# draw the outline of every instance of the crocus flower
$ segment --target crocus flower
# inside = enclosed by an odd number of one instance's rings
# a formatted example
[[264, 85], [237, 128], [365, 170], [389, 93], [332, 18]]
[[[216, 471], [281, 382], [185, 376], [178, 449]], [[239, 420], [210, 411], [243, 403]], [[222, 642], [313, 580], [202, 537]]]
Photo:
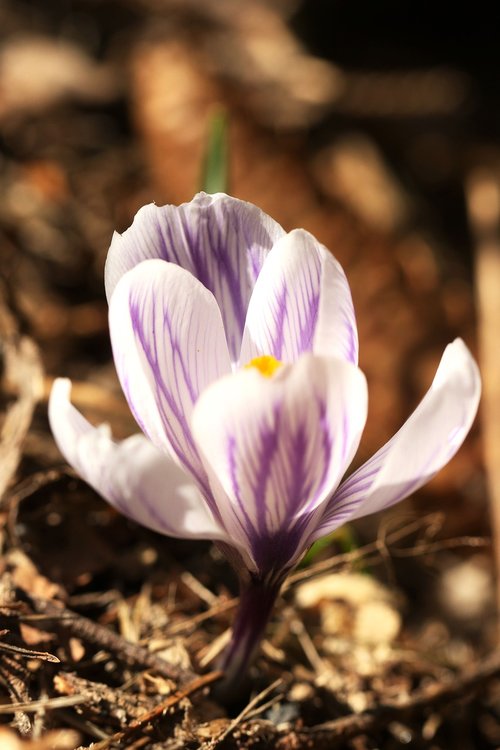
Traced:
[[259, 641], [283, 579], [312, 543], [347, 521], [390, 507], [423, 485], [451, 459], [463, 441], [476, 414], [481, 384], [476, 364], [463, 342], [457, 339], [446, 348], [431, 387], [418, 407], [394, 437], [349, 477], [341, 481], [356, 452], [367, 416], [367, 385], [358, 365], [358, 338], [350, 290], [342, 268], [326, 248], [305, 230], [286, 231], [256, 207], [223, 194], [199, 194], [189, 204], [141, 208], [129, 230], [113, 237], [106, 264], [105, 279], [114, 360], [123, 391], [143, 434], [114, 443], [107, 426], [93, 427], [70, 403], [70, 381], [56, 380], [50, 399], [49, 413], [52, 430], [61, 452], [82, 478], [121, 512], [149, 528], [172, 537], [213, 539], [239, 574], [241, 597], [231, 642], [223, 659], [229, 683], [241, 675]]

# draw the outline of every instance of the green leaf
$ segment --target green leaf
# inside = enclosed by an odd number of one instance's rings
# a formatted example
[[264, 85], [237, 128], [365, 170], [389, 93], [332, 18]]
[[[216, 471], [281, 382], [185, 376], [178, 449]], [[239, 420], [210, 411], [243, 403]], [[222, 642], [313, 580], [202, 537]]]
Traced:
[[209, 127], [208, 143], [203, 165], [201, 183], [201, 189], [207, 193], [228, 192], [228, 120], [226, 112], [222, 109], [217, 109], [213, 113]]
[[308, 567], [318, 556], [323, 551], [335, 543], [339, 547], [341, 552], [348, 552], [358, 548], [359, 545], [352, 527], [348, 525], [344, 525], [328, 535], [317, 540], [310, 548], [300, 563], [300, 568]]

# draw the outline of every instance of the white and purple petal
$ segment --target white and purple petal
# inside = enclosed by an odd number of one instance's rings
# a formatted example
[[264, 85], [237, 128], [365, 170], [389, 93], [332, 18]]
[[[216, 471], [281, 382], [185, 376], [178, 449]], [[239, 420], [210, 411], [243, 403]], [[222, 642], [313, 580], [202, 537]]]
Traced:
[[184, 469], [194, 477], [210, 502], [210, 496], [206, 475], [191, 434], [190, 421], [192, 410], [200, 394], [209, 384], [230, 372], [231, 366], [219, 308], [212, 294], [190, 273], [177, 265], [159, 260], [149, 260], [141, 263], [122, 277], [113, 294], [110, 304], [110, 331], [115, 363], [121, 384], [131, 409], [141, 428], [156, 446], [174, 455]]
[[344, 361], [305, 355], [292, 366], [284, 367], [271, 378], [264, 377], [256, 368], [249, 368], [216, 382], [202, 393], [193, 413], [193, 433], [209, 477], [222, 522], [230, 535], [249, 550], [257, 568], [260, 572], [286, 566], [300, 555], [303, 535], [317, 509], [338, 484], [358, 445], [366, 417], [367, 398], [365, 377], [357, 367]]
[[81, 477], [119, 511], [142, 525], [161, 533], [182, 538], [197, 538], [230, 541], [227, 536], [214, 520], [199, 490], [194, 483], [173, 460], [156, 449], [149, 440], [142, 435], [135, 435], [121, 442], [112, 441], [108, 426], [93, 427], [70, 402], [71, 382], [65, 379], [58, 379], [54, 382], [49, 402], [49, 417], [51, 428], [60, 451]]
[[239, 362], [243, 364], [258, 356], [269, 354], [284, 362], [295, 362], [303, 353], [312, 352], [321, 356], [337, 357], [357, 365], [358, 357], [358, 341], [355, 317], [349, 285], [340, 265], [327, 249], [305, 230], [294, 230], [279, 240], [268, 255], [258, 278], [249, 304]]
[[284, 232], [280, 225], [252, 204], [221, 194], [208, 195], [200, 192], [191, 202], [178, 206], [168, 205], [161, 207], [151, 204], [140, 209], [131, 227], [121, 235], [115, 233], [107, 258], [105, 272], [106, 291], [109, 301], [120, 278], [137, 264], [147, 259], [158, 258], [178, 265], [190, 272], [214, 295], [220, 308], [232, 361], [238, 360], [249, 298], [267, 253]]
[[446, 347], [431, 387], [417, 408], [397, 433], [379, 451], [344, 482], [330, 500], [314, 538], [318, 538], [330, 532], [349, 519], [364, 516], [389, 507], [407, 497], [426, 483], [453, 457], [465, 439], [477, 412], [481, 389], [480, 375], [476, 363], [462, 340], [458, 339]]

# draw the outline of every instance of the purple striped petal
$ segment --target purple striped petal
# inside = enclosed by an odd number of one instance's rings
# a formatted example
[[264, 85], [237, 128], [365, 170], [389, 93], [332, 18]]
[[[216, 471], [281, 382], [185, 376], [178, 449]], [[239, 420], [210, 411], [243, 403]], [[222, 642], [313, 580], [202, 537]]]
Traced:
[[159, 260], [148, 260], [140, 264], [123, 276], [116, 288], [110, 303], [110, 330], [115, 363], [122, 387], [132, 411], [142, 429], [157, 447], [175, 455], [184, 469], [193, 476], [210, 499], [206, 476], [191, 434], [190, 425], [191, 413], [200, 393], [213, 381], [230, 372], [231, 367], [219, 309], [213, 296], [192, 274], [176, 265]]
[[201, 395], [193, 413], [193, 432], [208, 474], [222, 521], [230, 535], [249, 550], [258, 571], [280, 570], [301, 554], [300, 542], [311, 515], [337, 485], [356, 450], [366, 418], [367, 398], [365, 378], [358, 368], [344, 361], [305, 355], [294, 365], [280, 369], [273, 378], [267, 378], [251, 367], [214, 383]]
[[49, 403], [49, 417], [51, 428], [60, 451], [81, 477], [118, 510], [138, 523], [161, 533], [182, 538], [199, 538], [229, 541], [227, 536], [215, 522], [200, 492], [194, 483], [171, 459], [160, 452], [142, 435], [136, 435], [118, 443], [113, 441], [108, 426], [93, 427], [70, 402], [71, 384], [69, 380], [57, 379], [53, 386]]
[[407, 497], [431, 479], [456, 453], [466, 436], [476, 415], [480, 396], [481, 384], [477, 365], [462, 340], [457, 339], [446, 348], [431, 387], [419, 405], [395, 436], [344, 482], [328, 503], [325, 514], [313, 538], [318, 538], [330, 532], [350, 518], [360, 517], [389, 507]]
[[105, 278], [107, 296], [109, 300], [118, 281], [127, 271], [146, 259], [158, 258], [174, 263], [191, 272], [214, 295], [221, 310], [228, 345], [233, 361], [238, 359], [249, 299], [267, 253], [284, 232], [278, 224], [254, 205], [222, 194], [209, 195], [200, 192], [191, 202], [177, 206], [167, 205], [159, 208], [153, 204], [143, 207], [137, 214], [131, 227], [121, 235], [115, 233], [106, 261]]
[[278, 241], [267, 257], [254, 289], [248, 309], [240, 359], [243, 364], [260, 355], [270, 354], [284, 362], [294, 362], [303, 353], [312, 352], [321, 356], [338, 357], [357, 365], [358, 345], [357, 329], [349, 285], [340, 265], [326, 248], [316, 241], [312, 235], [303, 230], [294, 230]]

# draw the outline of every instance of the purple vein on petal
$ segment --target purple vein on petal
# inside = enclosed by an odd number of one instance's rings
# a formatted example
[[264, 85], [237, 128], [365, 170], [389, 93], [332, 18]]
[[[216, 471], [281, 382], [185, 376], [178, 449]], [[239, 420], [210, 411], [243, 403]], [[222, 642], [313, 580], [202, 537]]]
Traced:
[[344, 310], [342, 315], [343, 317], [343, 326], [346, 331], [346, 335], [344, 339], [346, 342], [346, 359], [354, 364], [357, 362], [357, 338], [354, 331], [353, 324], [354, 313], [351, 309], [351, 318]]
[[321, 270], [321, 263], [317, 262], [313, 269], [309, 266], [307, 270], [306, 286], [300, 288], [301, 300], [302, 305], [298, 308], [304, 310], [304, 320], [299, 324], [298, 341], [298, 348], [297, 355], [312, 350], [315, 331], [318, 320], [320, 296]]
[[[238, 461], [236, 447], [236, 441], [234, 436], [230, 435], [228, 439], [227, 450], [229, 469], [232, 491], [237, 503], [239, 511], [242, 517], [241, 519], [237, 512], [233, 514], [234, 518], [249, 540], [252, 534], [253, 524], [246, 509], [244, 501], [242, 497], [238, 475]], [[244, 518], [245, 524], [243, 523], [242, 518]]]
[[152, 526], [166, 534], [176, 536], [174, 529], [168, 524], [151, 502], [146, 493], [141, 492], [139, 488], [135, 488], [133, 503], [132, 498], [128, 498], [114, 491], [110, 488], [108, 492], [108, 496], [112, 502], [112, 504], [121, 514], [137, 523], [137, 514], [134, 510], [134, 506], [138, 505], [147, 510], [148, 514], [152, 521]]
[[[359, 503], [363, 498], [363, 494], [370, 489], [384, 465], [387, 456], [398, 437], [398, 432], [393, 437], [349, 478], [343, 483], [333, 498], [337, 507], [343, 507], [342, 502], [345, 498], [352, 498]], [[426, 460], [420, 468], [417, 477], [408, 481], [397, 493], [397, 497], [401, 499], [411, 493], [416, 486], [421, 482], [421, 478], [426, 475], [435, 458], [435, 451]], [[448, 435], [449, 452], [445, 462], [454, 454], [455, 448], [452, 443], [454, 438], [462, 431], [466, 421], [465, 410], [462, 410], [460, 424]]]
[[[289, 362], [296, 360], [303, 353], [312, 351], [314, 339], [319, 317], [321, 277], [322, 271], [320, 258], [315, 258], [311, 255], [309, 264], [304, 262], [297, 285], [292, 285], [286, 273], [282, 273], [271, 263], [265, 271], [269, 288], [263, 301], [263, 308], [257, 307], [253, 310], [249, 324], [260, 353], [270, 353], [278, 359]], [[273, 278], [273, 274], [278, 274], [277, 278]]]
[[[159, 337], [154, 329], [150, 332], [145, 332], [143, 324], [144, 312], [138, 300], [130, 299], [130, 310], [132, 326], [136, 337], [151, 369], [157, 393], [163, 397], [156, 400], [166, 435], [173, 449], [181, 463], [188, 472], [192, 474], [206, 495], [210, 495], [207, 478], [200, 466], [197, 450], [193, 440], [182, 403], [179, 367], [173, 366], [174, 376], [173, 382], [175, 389], [166, 383], [162, 373], [158, 348]], [[172, 332], [170, 320], [167, 313], [163, 311], [163, 321], [170, 336], [170, 342], [173, 362], [181, 365], [182, 377], [190, 398], [192, 406], [196, 397], [196, 389], [186, 366], [178, 341]], [[172, 426], [172, 415], [175, 419], [185, 441], [183, 446], [178, 433]], [[150, 301], [151, 305], [152, 321], [156, 319], [155, 312], [156, 302], [154, 295]], [[165, 401], [171, 414], [165, 412]]]
[[[177, 207], [168, 206], [157, 210], [153, 218], [159, 243], [157, 256], [187, 269], [208, 289], [214, 294], [220, 308], [232, 359], [236, 360], [240, 347], [250, 294], [265, 257], [272, 244], [271, 234], [260, 226], [260, 214], [249, 218], [246, 213], [247, 208], [235, 200], [226, 205], [225, 199], [213, 201], [206, 196], [198, 196], [192, 203]], [[249, 230], [255, 228], [255, 235]]]
[[[326, 404], [323, 399], [316, 396], [316, 401], [319, 414], [318, 424], [321, 433], [322, 463], [321, 475], [317, 484], [314, 494], [304, 509], [305, 513], [311, 512], [315, 508], [327, 482], [332, 459], [335, 441], [332, 434], [328, 417]], [[347, 441], [347, 427], [344, 419], [342, 435], [342, 452], [343, 456], [342, 461], [345, 461], [345, 456]]]
[[380, 465], [367, 472], [364, 471], [358, 475], [354, 474], [352, 481], [349, 481], [342, 486], [337, 494], [338, 500], [346, 494], [352, 495], [351, 494], [363, 491], [371, 486], [375, 478], [378, 474], [381, 468]]
[[168, 523], [165, 517], [160, 512], [156, 506], [151, 501], [147, 494], [138, 490], [137, 499], [148, 512], [151, 518], [158, 528], [162, 530], [162, 532], [168, 535], [177, 536], [178, 533], [175, 527]]
[[274, 408], [271, 423], [259, 429], [259, 451], [257, 459], [257, 465], [252, 488], [255, 505], [257, 527], [258, 533], [262, 535], [267, 532], [267, 491], [273, 464], [277, 456], [279, 447], [279, 435], [281, 412], [281, 408], [280, 404], [276, 404]]
[[255, 540], [252, 549], [253, 558], [256, 562], [258, 569], [265, 574], [268, 579], [272, 579], [276, 576], [284, 576], [298, 552], [302, 534], [299, 524], [295, 524], [294, 526], [288, 529], [281, 528]]
[[[270, 418], [258, 425], [255, 451], [245, 450], [238, 451], [235, 436], [229, 436], [226, 447], [228, 458], [232, 495], [236, 503], [240, 517], [240, 524], [250, 544], [253, 557], [259, 565], [266, 565], [272, 549], [284, 561], [292, 559], [309, 520], [309, 508], [303, 508], [305, 501], [314, 508], [324, 489], [330, 470], [333, 441], [326, 416], [326, 406], [322, 399], [317, 399], [321, 435], [319, 445], [321, 456], [318, 462], [308, 451], [309, 437], [308, 428], [302, 418], [294, 427], [283, 416], [283, 404], [279, 402], [275, 404]], [[244, 479], [251, 497], [251, 503], [242, 493], [240, 475]], [[277, 552], [276, 545], [280, 546], [281, 552]]]
[[287, 312], [287, 300], [288, 294], [286, 286], [284, 284], [277, 294], [274, 302], [270, 310], [273, 324], [273, 333], [270, 333], [270, 337], [269, 352], [279, 360], [283, 360], [283, 351], [285, 334], [284, 329]]
[[323, 517], [318, 525], [318, 529], [329, 526], [334, 519], [339, 522], [350, 514], [348, 512], [362, 503], [366, 494], [372, 486], [383, 465], [385, 458], [391, 446], [392, 439], [380, 449], [364, 464], [342, 483], [338, 489], [326, 503]]

